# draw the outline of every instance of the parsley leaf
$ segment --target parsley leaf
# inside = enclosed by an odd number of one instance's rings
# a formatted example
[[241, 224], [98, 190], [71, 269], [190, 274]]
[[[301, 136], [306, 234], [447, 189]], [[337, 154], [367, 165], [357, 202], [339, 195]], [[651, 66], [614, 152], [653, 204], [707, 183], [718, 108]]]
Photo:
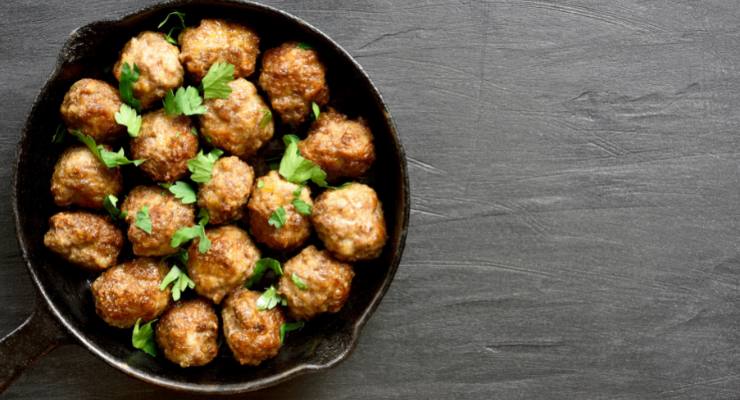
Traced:
[[171, 16], [176, 16], [180, 21], [180, 26], [173, 26], [168, 32], [165, 36], [165, 40], [169, 43], [174, 45], [178, 44], [177, 40], [172, 37], [172, 34], [177, 30], [181, 30], [186, 28], [185, 21], [184, 19], [186, 14], [178, 11], [175, 11], [168, 14], [164, 20], [157, 26], [157, 29], [161, 29], [167, 23]]
[[176, 198], [180, 199], [183, 204], [190, 204], [195, 203], [197, 199], [195, 190], [187, 183], [182, 181], [178, 181], [171, 185], [167, 188]]
[[122, 147], [118, 152], [112, 152], [107, 150], [102, 146], [97, 144], [93, 138], [84, 134], [78, 130], [75, 130], [70, 133], [75, 137], [88, 147], [88, 148], [106, 167], [111, 168], [117, 167], [122, 165], [133, 164], [137, 166], [144, 162], [146, 160], [129, 160], [125, 155]]
[[281, 206], [272, 212], [268, 220], [268, 224], [278, 229], [282, 228], [286, 221], [286, 213], [285, 209]]
[[270, 110], [269, 109], [265, 109], [264, 111], [263, 109], [263, 116], [259, 124], [260, 129], [265, 129], [271, 121], [272, 119], [272, 114]]
[[315, 120], [318, 120], [320, 115], [320, 108], [318, 104], [314, 102], [312, 102], [312, 110], [314, 117]]
[[207, 225], [210, 219], [210, 216], [208, 212], [205, 208], [203, 208], [199, 210], [198, 217], [199, 219], [198, 224], [202, 225], [203, 226]]
[[191, 173], [191, 178], [194, 182], [201, 183], [206, 183], [211, 181], [213, 165], [224, 152], [219, 149], [213, 149], [209, 154], [205, 155], [202, 150], [192, 159], [187, 162], [188, 168]]
[[115, 195], [109, 194], [104, 198], [103, 205], [113, 219], [117, 220], [125, 218], [126, 213], [118, 209], [117, 205], [118, 199]]
[[156, 320], [153, 320], [145, 324], [140, 326], [141, 319], [138, 318], [133, 329], [132, 340], [132, 344], [134, 348], [141, 350], [153, 357], [155, 357], [157, 353], [154, 338], [154, 331], [152, 325]]
[[250, 288], [255, 284], [261, 280], [265, 273], [268, 269], [272, 269], [277, 276], [281, 276], [283, 273], [280, 262], [278, 260], [271, 258], [262, 258], [256, 262], [254, 269], [250, 277], [245, 284], [245, 287]]
[[234, 65], [223, 62], [219, 62], [212, 64], [207, 73], [202, 80], [203, 93], [205, 99], [217, 98], [224, 99], [228, 98], [232, 90], [228, 85], [228, 83], [234, 80]]
[[209, 215], [205, 209], [201, 209], [198, 216], [200, 217], [198, 224], [193, 226], [181, 228], [176, 231], [171, 240], [170, 246], [174, 248], [178, 247], [183, 243], [199, 237], [198, 251], [203, 254], [207, 252], [211, 246], [211, 242], [208, 238], [205, 232], [205, 226], [209, 220]]
[[294, 199], [292, 203], [298, 213], [302, 215], [307, 216], [311, 215], [312, 209], [311, 205], [300, 199]]
[[141, 110], [141, 102], [134, 97], [133, 88], [134, 84], [138, 81], [140, 75], [140, 71], [137, 65], [134, 63], [132, 68], [128, 63], [124, 63], [121, 70], [121, 74], [119, 80], [119, 91], [121, 99], [126, 103], [137, 110]]
[[61, 143], [64, 141], [67, 131], [63, 124], [59, 124], [56, 129], [55, 133], [52, 137], [52, 143], [57, 144]]
[[304, 291], [308, 289], [308, 287], [304, 280], [298, 275], [294, 273], [291, 274], [291, 279], [295, 286]]
[[260, 180], [257, 183], [257, 187], [259, 188], [263, 188], [265, 184], [264, 185], [264, 181]]
[[174, 301], [178, 301], [181, 297], [181, 293], [188, 288], [193, 289], [195, 288], [195, 284], [184, 271], [180, 270], [177, 266], [172, 266], [172, 268], [162, 281], [159, 287], [160, 291], [164, 291], [172, 283], [172, 297]]
[[124, 103], [122, 103], [121, 106], [114, 116], [115, 120], [118, 124], [126, 126], [129, 136], [133, 137], [137, 137], [139, 133], [141, 127], [142, 121], [142, 117], [137, 114], [136, 110]]
[[280, 340], [281, 344], [284, 342], [285, 334], [294, 331], [301, 329], [304, 325], [304, 321], [297, 321], [295, 322], [289, 323], [285, 323], [281, 324], [280, 329]]
[[202, 104], [203, 100], [195, 87], [190, 86], [186, 87], [179, 87], [175, 93], [170, 89], [167, 93], [163, 101], [163, 106], [167, 114], [171, 116], [181, 115], [185, 115], [189, 116], [203, 114], [206, 112], [206, 108]]
[[277, 292], [274, 286], [271, 286], [257, 299], [256, 304], [257, 309], [261, 311], [269, 310], [275, 308], [278, 304], [287, 305], [287, 301], [281, 296]]
[[197, 137], [199, 136], [198, 131], [196, 127], [191, 127], [190, 131], [189, 131], [193, 136]]
[[144, 206], [136, 213], [135, 220], [135, 226], [150, 235], [152, 231], [152, 224], [149, 213], [149, 206]]
[[313, 47], [304, 42], [299, 42], [297, 45], [297, 47], [303, 50], [311, 50], [312, 48]]
[[326, 173], [316, 164], [311, 161], [306, 159], [300, 155], [298, 148], [298, 137], [294, 135], [284, 135], [283, 140], [286, 145], [286, 149], [280, 163], [279, 170], [280, 175], [290, 182], [300, 184], [310, 180], [322, 187], [326, 187]]

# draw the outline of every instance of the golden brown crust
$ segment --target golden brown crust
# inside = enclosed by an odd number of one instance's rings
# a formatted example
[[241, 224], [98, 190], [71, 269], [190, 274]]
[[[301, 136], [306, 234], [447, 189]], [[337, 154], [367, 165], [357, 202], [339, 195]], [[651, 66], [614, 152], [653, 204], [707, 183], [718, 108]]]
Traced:
[[115, 265], [119, 253], [124, 243], [123, 235], [120, 231], [108, 218], [87, 212], [60, 212], [51, 217], [49, 221], [49, 229], [44, 237], [44, 245], [68, 261], [89, 270], [101, 271]]
[[[299, 186], [284, 179], [275, 171], [271, 171], [266, 175], [258, 179], [248, 204], [250, 229], [255, 240], [277, 250], [290, 250], [298, 247], [306, 241], [310, 235], [311, 229], [309, 217], [299, 214], [292, 203], [295, 198], [293, 193]], [[286, 223], [280, 228], [269, 225], [269, 218], [280, 206], [286, 211]], [[299, 198], [308, 204], [313, 205], [308, 187], [303, 187]]]
[[259, 148], [273, 136], [274, 126], [272, 119], [265, 123], [262, 122], [268, 107], [259, 95], [254, 85], [245, 79], [240, 78], [228, 83], [232, 91], [227, 99], [209, 99], [205, 101], [206, 113], [200, 116], [201, 128], [201, 133], [215, 146], [225, 150], [241, 158], [248, 158], [255, 154]]
[[325, 191], [317, 198], [311, 219], [318, 235], [328, 250], [332, 252], [336, 258], [345, 261], [357, 261], [373, 259], [379, 256], [385, 244], [387, 237], [385, 223], [381, 204], [374, 190], [365, 184], [353, 183], [343, 188]]
[[198, 206], [207, 210], [210, 217], [210, 223], [219, 224], [238, 220], [243, 217], [247, 202], [251, 193], [254, 176], [253, 168], [239, 158], [231, 156], [221, 158], [216, 161], [212, 170], [212, 177], [210, 181], [201, 185], [198, 194]]
[[311, 103], [314, 102], [321, 106], [325, 105], [329, 98], [329, 90], [325, 76], [325, 68], [319, 59], [318, 54], [313, 49], [302, 49], [297, 42], [288, 42], [277, 47], [266, 51], [262, 60], [262, 68], [259, 78], [259, 85], [268, 94], [273, 109], [278, 112], [283, 122], [290, 125], [297, 125], [304, 121], [311, 110]]
[[122, 102], [116, 89], [108, 83], [98, 80], [85, 78], [74, 83], [65, 95], [59, 111], [67, 128], [71, 130], [78, 129], [83, 133], [90, 136], [98, 142], [110, 142], [123, 137], [126, 128], [115, 121], [115, 113], [119, 111]]
[[92, 152], [85, 146], [73, 146], [64, 151], [55, 166], [51, 181], [51, 191], [56, 205], [63, 206], [76, 205], [89, 208], [102, 209], [104, 198], [109, 194], [118, 195], [122, 189], [122, 176], [118, 168], [108, 168], [98, 160]]
[[[162, 256], [176, 253], [179, 249], [171, 247], [171, 238], [178, 229], [194, 225], [195, 214], [193, 206], [184, 204], [167, 191], [157, 186], [137, 186], [128, 194], [121, 207], [122, 211], [127, 212], [126, 221], [129, 225], [128, 238], [132, 245], [134, 254], [141, 256]], [[152, 225], [152, 233], [147, 233], [135, 225], [136, 213], [147, 205]]]
[[243, 25], [222, 20], [208, 19], [203, 19], [197, 27], [186, 28], [179, 37], [179, 41], [181, 48], [180, 60], [195, 81], [200, 81], [205, 76], [212, 65], [218, 62], [226, 62], [235, 66], [234, 74], [236, 78], [249, 76], [254, 72], [256, 60], [259, 53], [259, 38], [253, 30]]
[[121, 52], [118, 60], [114, 66], [113, 71], [116, 79], [120, 80], [123, 64], [128, 63], [131, 69], [135, 63], [140, 71], [140, 75], [133, 87], [135, 97], [140, 100], [143, 108], [148, 108], [156, 101], [163, 98], [168, 90], [175, 89], [183, 84], [184, 76], [184, 71], [179, 59], [179, 49], [165, 40], [164, 34], [156, 32], [144, 31], [128, 41]]
[[162, 109], [145, 114], [142, 118], [141, 128], [138, 137], [131, 139], [131, 152], [133, 158], [147, 160], [139, 167], [155, 181], [160, 182], [172, 182], [184, 176], [187, 172], [187, 162], [197, 154], [198, 148], [198, 138], [190, 132], [191, 128], [190, 119], [186, 116], [169, 116]]
[[280, 337], [280, 327], [285, 321], [281, 310], [277, 307], [270, 310], [259, 311], [256, 306], [256, 301], [260, 297], [260, 293], [241, 288], [239, 288], [228, 296], [222, 310], [222, 319], [225, 339], [235, 358], [241, 365], [258, 365], [262, 362], [277, 355], [281, 346]]
[[333, 108], [321, 113], [319, 119], [313, 123], [306, 139], [300, 142], [298, 146], [302, 155], [320, 166], [328, 175], [329, 179], [335, 179], [341, 177], [347, 177], [356, 178], [362, 176], [368, 170], [375, 160], [375, 153], [372, 134], [366, 123], [362, 120], [350, 120], [344, 115], [333, 110]]
[[206, 365], [214, 359], [218, 352], [218, 318], [211, 304], [206, 300], [199, 298], [176, 303], [165, 311], [156, 324], [156, 342], [168, 360], [182, 367], [199, 366]]
[[260, 257], [260, 252], [250, 239], [246, 232], [235, 226], [224, 226], [206, 230], [206, 235], [211, 242], [211, 248], [204, 254], [198, 250], [199, 239], [194, 240], [189, 249], [187, 270], [189, 276], [196, 284], [196, 292], [218, 304], [229, 291], [243, 284], [252, 272], [255, 263]]
[[[286, 298], [290, 314], [297, 319], [308, 320], [321, 313], [334, 313], [340, 310], [348, 298], [354, 273], [351, 265], [336, 260], [325, 250], [318, 251], [314, 246], [309, 246], [284, 264], [284, 272], [279, 282], [279, 292]], [[300, 288], [291, 280], [294, 273], [307, 285], [305, 289]]]
[[91, 286], [97, 314], [109, 325], [120, 328], [128, 328], [134, 325], [139, 318], [144, 322], [155, 318], [164, 311], [169, 303], [170, 295], [170, 288], [160, 291], [159, 286], [168, 271], [167, 264], [152, 258], [138, 258], [133, 260], [113, 267], [107, 270], [96, 279]]

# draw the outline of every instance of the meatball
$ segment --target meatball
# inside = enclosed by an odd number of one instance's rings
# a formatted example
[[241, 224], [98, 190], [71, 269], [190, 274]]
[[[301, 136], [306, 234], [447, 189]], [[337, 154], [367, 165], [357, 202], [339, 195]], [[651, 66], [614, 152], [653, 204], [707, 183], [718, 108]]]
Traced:
[[375, 159], [375, 154], [372, 135], [366, 123], [362, 120], [352, 121], [344, 115], [329, 108], [328, 111], [321, 113], [319, 118], [312, 126], [306, 139], [299, 143], [299, 149], [302, 155], [320, 166], [328, 175], [329, 179], [335, 179], [341, 177], [347, 177], [356, 178], [362, 176], [370, 167]]
[[259, 365], [262, 361], [276, 356], [281, 346], [280, 335], [280, 327], [285, 322], [283, 314], [279, 308], [274, 308], [270, 310], [258, 310], [256, 304], [261, 293], [240, 288], [230, 294], [227, 298], [221, 313], [222, 317], [224, 334], [227, 343], [237, 361], [243, 365]]
[[[319, 251], [313, 246], [308, 246], [297, 255], [284, 264], [284, 272], [279, 282], [279, 292], [286, 298], [291, 315], [298, 319], [309, 319], [318, 314], [327, 312], [332, 313], [339, 311], [347, 300], [354, 274], [351, 265], [335, 260], [326, 250]], [[305, 287], [298, 287], [294, 279]]]
[[[273, 249], [286, 251], [296, 248], [305, 242], [311, 234], [310, 218], [299, 213], [293, 204], [296, 197], [294, 193], [300, 186], [284, 179], [275, 171], [271, 171], [265, 176], [258, 178], [258, 182], [248, 203], [249, 217], [249, 225], [255, 240]], [[278, 228], [269, 224], [269, 219], [281, 206], [285, 212], [285, 223], [282, 227]], [[303, 187], [298, 198], [309, 205], [313, 205], [308, 187]]]
[[318, 235], [328, 250], [332, 252], [338, 259], [346, 261], [358, 261], [376, 258], [380, 255], [387, 238], [382, 206], [374, 190], [365, 184], [352, 183], [342, 188], [327, 190], [317, 198], [311, 218]]
[[[128, 238], [132, 245], [134, 254], [141, 256], [162, 256], [176, 253], [178, 249], [170, 246], [172, 237], [178, 229], [194, 225], [195, 214], [193, 206], [184, 204], [169, 192], [157, 186], [139, 186], [132, 189], [124, 201], [121, 208], [126, 214], [126, 222], [130, 224], [128, 231]], [[148, 207], [148, 213], [152, 227], [150, 234], [136, 226], [137, 213], [145, 207]]]
[[198, 205], [208, 211], [211, 224], [221, 224], [242, 218], [251, 191], [254, 178], [253, 168], [238, 158], [233, 156], [218, 159], [213, 165], [211, 181], [201, 185], [198, 194]]
[[259, 78], [259, 85], [268, 95], [273, 109], [278, 112], [283, 122], [290, 125], [296, 125], [303, 122], [311, 110], [311, 103], [315, 102], [320, 106], [327, 104], [329, 97], [329, 90], [326, 82], [324, 65], [320, 61], [317, 54], [314, 50], [295, 42], [289, 42], [265, 52], [262, 62], [262, 68]]
[[200, 116], [201, 134], [215, 146], [221, 148], [241, 158], [247, 158], [255, 154], [259, 148], [273, 136], [274, 126], [272, 119], [265, 119], [269, 109], [257, 92], [256, 87], [249, 81], [240, 78], [228, 83], [232, 91], [227, 99], [212, 98], [205, 101], [206, 113]]
[[156, 325], [156, 342], [168, 360], [183, 367], [198, 366], [206, 365], [214, 359], [218, 352], [218, 318], [211, 304], [201, 298], [176, 303], [163, 314]]
[[141, 103], [143, 108], [148, 108], [156, 101], [164, 97], [169, 90], [174, 89], [182, 85], [184, 78], [184, 71], [179, 59], [179, 48], [165, 41], [165, 36], [161, 33], [145, 31], [128, 41], [121, 52], [118, 60], [114, 66], [113, 71], [116, 79], [120, 80], [124, 63], [128, 63], [130, 68], [134, 69], [134, 64], [140, 69], [140, 75], [133, 86], [134, 95]]
[[97, 271], [104, 270], [114, 265], [124, 243], [123, 235], [120, 231], [108, 218], [87, 212], [60, 212], [51, 217], [49, 221], [49, 230], [44, 237], [44, 245], [68, 261], [90, 270]]
[[78, 129], [83, 133], [90, 136], [98, 142], [110, 142], [120, 138], [125, 132], [125, 127], [116, 123], [115, 116], [123, 102], [119, 97], [118, 90], [106, 82], [94, 79], [81, 79], [73, 84], [65, 95], [60, 110], [62, 118], [68, 129]]
[[86, 146], [75, 146], [67, 149], [61, 156], [55, 166], [51, 181], [51, 190], [55, 204], [59, 206], [65, 206], [76, 205], [89, 208], [98, 209], [102, 208], [104, 199], [108, 194], [117, 195], [122, 191], [122, 176], [119, 168], [107, 168]]
[[169, 303], [170, 295], [170, 289], [160, 290], [159, 285], [168, 272], [167, 264], [152, 258], [139, 258], [113, 267], [107, 270], [92, 283], [91, 287], [97, 314], [109, 325], [120, 328], [128, 328], [134, 325], [139, 318], [145, 321], [152, 320], [164, 311]]
[[221, 20], [203, 19], [197, 27], [186, 28], [179, 37], [181, 48], [180, 60], [190, 74], [198, 82], [205, 76], [212, 65], [218, 62], [226, 62], [234, 65], [234, 77], [247, 77], [254, 72], [256, 60], [259, 53], [259, 37], [248, 27], [239, 24]]
[[255, 263], [260, 257], [260, 252], [254, 245], [245, 231], [235, 226], [223, 226], [206, 230], [206, 236], [211, 242], [210, 249], [205, 253], [200, 253], [198, 246], [199, 239], [194, 240], [189, 249], [187, 268], [189, 277], [196, 283], [195, 288], [196, 292], [218, 304], [229, 291], [243, 284], [252, 272]]
[[198, 138], [191, 131], [190, 119], [186, 116], [168, 116], [163, 109], [143, 115], [139, 136], [131, 140], [131, 151], [133, 159], [142, 159], [147, 160], [139, 167], [156, 182], [172, 182], [184, 176], [188, 172], [187, 161], [196, 156], [198, 149]]

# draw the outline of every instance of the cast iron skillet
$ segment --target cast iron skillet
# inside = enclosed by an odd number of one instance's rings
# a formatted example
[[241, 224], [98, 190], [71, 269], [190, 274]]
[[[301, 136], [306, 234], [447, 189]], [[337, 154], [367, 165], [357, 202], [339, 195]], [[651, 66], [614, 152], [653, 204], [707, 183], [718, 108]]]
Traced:
[[[346, 358], [356, 343], [361, 329], [387, 290], [398, 266], [404, 245], [409, 215], [409, 195], [405, 156], [389, 113], [379, 93], [367, 75], [345, 50], [324, 34], [298, 18], [265, 5], [231, 0], [176, 0], [146, 8], [120, 19], [95, 22], [73, 32], [61, 51], [55, 69], [38, 96], [28, 118], [19, 143], [13, 186], [13, 202], [18, 240], [23, 257], [40, 295], [34, 312], [24, 323], [0, 341], [0, 393], [26, 367], [35, 359], [69, 338], [74, 338], [93, 353], [117, 369], [146, 382], [177, 390], [205, 393], [239, 393], [274, 385], [297, 375], [329, 368]], [[50, 143], [50, 139], [59, 121], [58, 111], [64, 94], [73, 82], [83, 77], [95, 77], [110, 80], [110, 67], [125, 42], [141, 30], [153, 30], [166, 14], [174, 10], [184, 11], [193, 19], [207, 16], [233, 19], [253, 26], [261, 36], [262, 49], [269, 48], [289, 39], [307, 42], [317, 49], [327, 67], [332, 105], [352, 116], [361, 115], [367, 119], [375, 136], [377, 157], [370, 181], [383, 203], [389, 235], [388, 243], [379, 259], [355, 266], [356, 273], [349, 302], [338, 314], [324, 316], [312, 321], [302, 331], [290, 335], [278, 357], [257, 367], [241, 367], [234, 361], [223, 343], [219, 357], [206, 367], [182, 369], [159, 357], [155, 360], [130, 346], [130, 332], [107, 327], [95, 314], [89, 289], [92, 276], [68, 265], [44, 247], [43, 236], [48, 227], [48, 218], [55, 210], [49, 190], [52, 170], [61, 148]]]

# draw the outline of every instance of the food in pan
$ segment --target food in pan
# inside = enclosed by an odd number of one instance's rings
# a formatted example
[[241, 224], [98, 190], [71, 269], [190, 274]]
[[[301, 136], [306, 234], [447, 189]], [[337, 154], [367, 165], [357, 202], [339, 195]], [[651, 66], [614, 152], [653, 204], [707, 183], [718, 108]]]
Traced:
[[321, 314], [339, 313], [352, 298], [352, 282], [360, 262], [379, 257], [387, 240], [382, 206], [373, 188], [365, 184], [376, 158], [371, 129], [360, 115], [347, 116], [329, 105], [328, 70], [321, 61], [319, 51], [302, 42], [291, 41], [270, 49], [260, 48], [260, 38], [252, 28], [234, 21], [207, 19], [188, 27], [184, 13], [174, 12], [159, 26], [180, 22], [166, 32], [141, 31], [123, 46], [109, 76], [100, 79], [84, 78], [72, 83], [60, 106], [60, 119], [65, 125], [53, 137], [60, 150], [51, 181], [50, 194], [56, 207], [44, 239], [45, 245], [62, 260], [92, 274], [90, 290], [98, 317], [113, 328], [131, 330], [131, 346], [184, 368], [208, 365], [222, 349], [244, 366], [258, 366], [276, 356], [288, 334]]

